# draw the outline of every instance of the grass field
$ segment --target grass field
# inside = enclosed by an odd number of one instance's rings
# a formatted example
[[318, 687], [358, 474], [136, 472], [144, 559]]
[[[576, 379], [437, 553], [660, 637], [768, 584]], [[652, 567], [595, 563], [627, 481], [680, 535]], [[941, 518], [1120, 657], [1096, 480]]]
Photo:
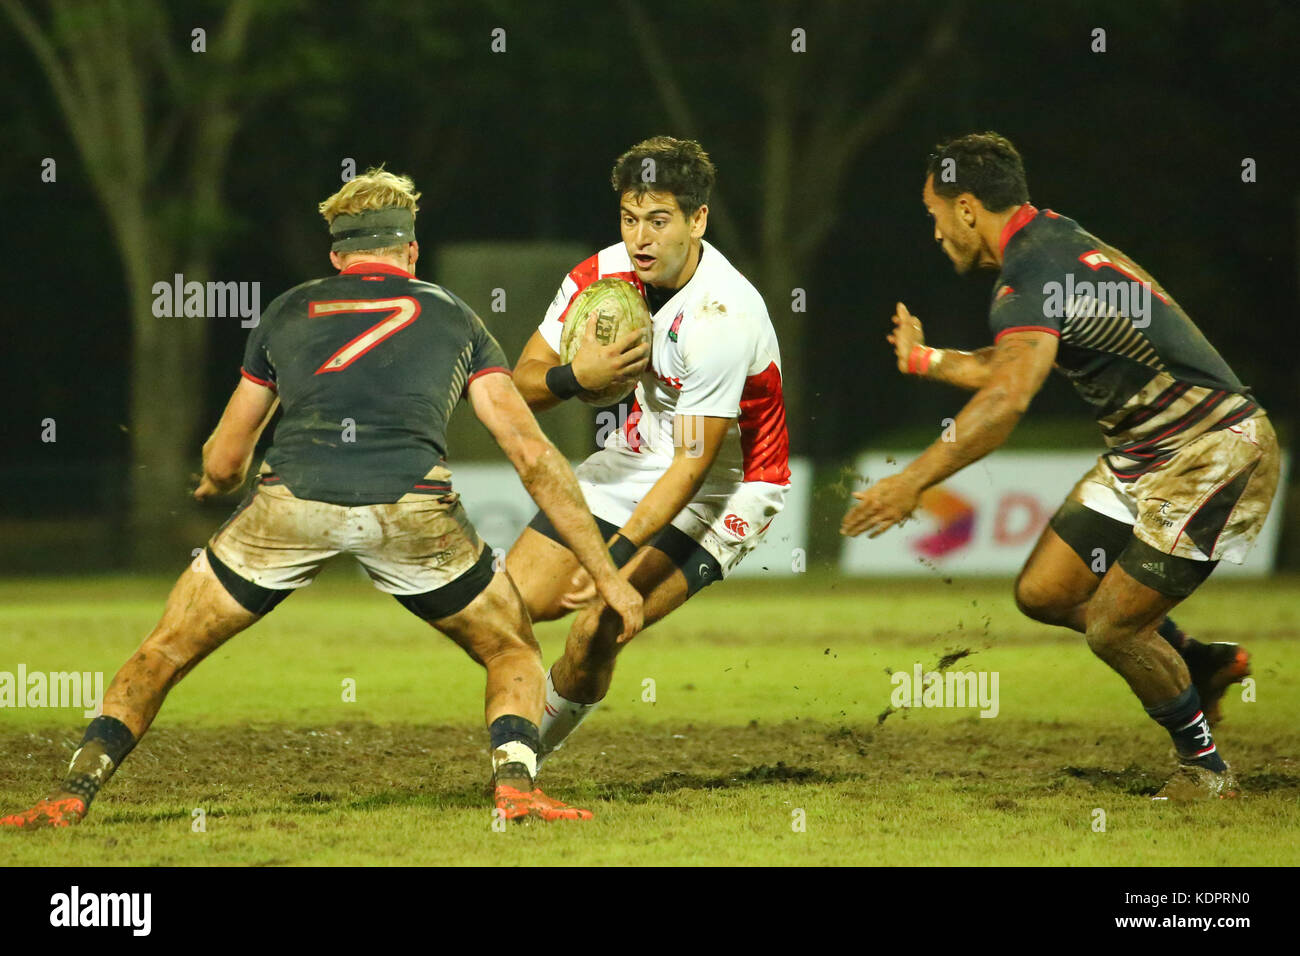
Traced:
[[[1077, 636], [1020, 618], [1004, 581], [862, 581], [812, 573], [776, 583], [734, 581], [711, 589], [626, 651], [607, 702], [547, 767], [542, 784], [555, 796], [593, 808], [591, 823], [493, 827], [487, 791], [486, 735], [481, 723], [482, 672], [446, 641], [340, 564], [210, 659], [172, 693], [153, 729], [98, 800], [86, 823], [70, 831], [0, 834], [0, 864], [11, 865], [653, 864], [1296, 865], [1300, 856], [1300, 578], [1246, 584], [1214, 580], [1175, 617], [1201, 640], [1241, 640], [1254, 654], [1256, 701], [1231, 691], [1217, 739], [1249, 794], [1240, 801], [1191, 806], [1150, 802], [1171, 765], [1169, 740]], [[157, 619], [169, 581], [141, 577], [0, 583], [0, 671], [103, 670], [106, 681]], [[0, 709], [0, 810], [25, 808], [57, 780], [86, 723], [79, 709]], [[1000, 713], [990, 720], [967, 708], [889, 710], [891, 676], [969, 650], [951, 669], [998, 672]], [[565, 625], [538, 628], [547, 663], [560, 651]], [[343, 701], [344, 680], [355, 680], [356, 702]]]

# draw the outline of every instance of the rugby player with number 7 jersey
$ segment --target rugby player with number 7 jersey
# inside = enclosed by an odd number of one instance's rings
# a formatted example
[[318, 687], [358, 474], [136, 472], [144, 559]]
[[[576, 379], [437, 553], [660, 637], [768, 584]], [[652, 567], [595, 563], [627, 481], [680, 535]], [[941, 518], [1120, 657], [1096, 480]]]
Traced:
[[938, 440], [907, 468], [854, 495], [861, 500], [844, 517], [842, 533], [877, 535], [912, 514], [921, 492], [988, 454], [1005, 441], [1054, 366], [1068, 378], [1095, 415], [1108, 448], [1051, 519], [1016, 582], [1016, 604], [1031, 618], [1084, 633], [1091, 651], [1123, 677], [1150, 717], [1170, 732], [1179, 764], [1157, 799], [1219, 798], [1237, 795], [1237, 782], [1220, 754], [1212, 730], [1225, 688], [1249, 674], [1247, 654], [1234, 643], [1203, 644], [1183, 633], [1167, 614], [1206, 580], [1221, 559], [1241, 563], [1265, 521], [1279, 478], [1280, 453], [1273, 429], [1263, 409], [1174, 299], [1140, 266], [1063, 215], [1031, 205], [1021, 156], [1005, 137], [986, 132], [952, 139], [931, 156], [921, 198], [934, 223], [934, 237], [962, 275], [976, 268], [999, 270], [988, 312], [995, 344], [973, 352], [928, 347], [919, 321], [899, 302], [890, 339], [900, 371], [974, 391], [955, 421], [953, 440]]
[[[447, 421], [464, 396], [595, 582], [623, 640], [640, 628], [642, 599], [617, 571], [584, 503], [568, 464], [544, 435], [513, 385], [500, 347], [475, 313], [448, 290], [413, 275], [419, 249], [413, 233], [419, 194], [410, 179], [380, 168], [354, 178], [319, 206], [332, 238], [330, 261], [339, 274], [298, 285], [273, 301], [248, 338], [239, 384], [203, 453], [203, 476], [194, 498], [232, 492], [245, 482], [257, 440], [278, 404], [284, 413], [247, 497], [175, 584], [160, 622], [116, 675], [56, 791], [23, 813], [0, 818], [0, 826], [27, 828], [74, 825], [152, 724], [169, 691], [210, 653], [269, 613], [292, 592], [311, 583], [327, 560], [343, 552], [356, 558], [377, 587], [451, 639], [486, 670], [485, 707], [497, 812], [502, 819], [585, 820], [592, 814], [550, 798], [534, 785], [544, 691], [541, 655], [519, 595], [469, 521], [445, 461]], [[367, 633], [358, 621], [357, 647], [365, 647]]]
[[[715, 169], [699, 143], [662, 136], [638, 143], [616, 160], [611, 180], [617, 198], [621, 240], [573, 267], [515, 367], [515, 385], [532, 408], [541, 410], [572, 398], [635, 384], [635, 397], [622, 425], [575, 471], [585, 499], [624, 574], [644, 597], [646, 625], [663, 618], [703, 588], [728, 575], [760, 541], [784, 503], [790, 480], [780, 353], [762, 296], [704, 236]], [[563, 654], [550, 668], [541, 734], [543, 758], [558, 747], [608, 692], [617, 656], [625, 645], [615, 615], [592, 595], [585, 573], [544, 514], [538, 514], [507, 555], [507, 567], [535, 621], [556, 619], [579, 607]], [[588, 320], [586, 337], [570, 363], [561, 362], [561, 338], [570, 307], [588, 285], [611, 276], [629, 283], [644, 295], [653, 318], [649, 343], [637, 329], [605, 345], [595, 340]]]

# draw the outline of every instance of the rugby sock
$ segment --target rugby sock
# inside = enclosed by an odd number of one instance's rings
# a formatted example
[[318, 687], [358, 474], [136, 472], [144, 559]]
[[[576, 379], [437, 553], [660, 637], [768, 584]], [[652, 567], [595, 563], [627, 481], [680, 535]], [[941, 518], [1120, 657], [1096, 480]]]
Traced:
[[[494, 780], [526, 791], [531, 790], [538, 763], [537, 756], [540, 745], [539, 727], [527, 719], [514, 715], [504, 715], [499, 717], [490, 725], [489, 730]], [[517, 786], [521, 782], [525, 786]]]
[[88, 808], [99, 790], [110, 778], [138, 742], [124, 723], [112, 717], [101, 716], [93, 719], [86, 730], [80, 747], [74, 754], [66, 777], [61, 784], [61, 789], [81, 797]]
[[1166, 617], [1156, 630], [1159, 635], [1163, 638], [1177, 651], [1182, 652], [1190, 639], [1175, 623], [1171, 618]]
[[1159, 705], [1146, 708], [1147, 713], [1169, 731], [1181, 762], [1200, 766], [1215, 772], [1223, 772], [1228, 768], [1217, 751], [1210, 728], [1201, 708], [1199, 695], [1194, 685], [1190, 685], [1179, 696]]
[[560, 748], [567, 737], [579, 726], [589, 713], [597, 707], [599, 702], [583, 704], [570, 701], [563, 697], [557, 692], [550, 672], [548, 671], [546, 683], [546, 698], [541, 728], [541, 740], [542, 748], [539, 755], [538, 766], [545, 760], [549, 753]]

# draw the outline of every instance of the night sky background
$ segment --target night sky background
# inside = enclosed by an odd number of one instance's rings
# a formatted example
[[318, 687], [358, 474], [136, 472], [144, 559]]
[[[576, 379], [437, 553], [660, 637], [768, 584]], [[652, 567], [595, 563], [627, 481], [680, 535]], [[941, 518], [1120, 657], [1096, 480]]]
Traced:
[[[328, 273], [327, 238], [315, 204], [338, 188], [341, 157], [410, 173], [424, 193], [417, 228], [422, 245], [421, 277], [438, 281], [436, 245], [473, 240], [567, 240], [596, 250], [617, 240], [616, 204], [607, 177], [614, 157], [649, 134], [697, 135], [719, 168], [718, 194], [744, 233], [761, 229], [770, 45], [774, 27], [807, 29], [807, 50], [797, 64], [796, 116], [812, 121], [831, 95], [868, 105], [915, 60], [938, 20], [950, 19], [956, 43], [926, 69], [924, 80], [851, 161], [828, 234], [799, 283], [808, 294], [808, 334], [782, 337], [783, 354], [802, 354], [804, 415], [789, 423], [794, 451], [834, 466], [869, 445], [930, 430], [963, 401], [960, 392], [899, 377], [883, 338], [898, 298], [924, 320], [929, 343], [971, 349], [987, 344], [986, 309], [992, 273], [959, 279], [933, 241], [920, 198], [926, 154], [943, 137], [993, 128], [1014, 140], [1025, 159], [1033, 202], [1071, 216], [1150, 270], [1178, 300], [1271, 414], [1288, 449], [1300, 411], [1296, 379], [1300, 108], [1296, 76], [1300, 7], [1289, 3], [1144, 2], [908, 4], [672, 3], [630, 11], [620, 4], [366, 4], [364, 17], [342, 3], [271, 3], [250, 30], [240, 123], [221, 188], [224, 207], [211, 278], [262, 282], [264, 304], [293, 284]], [[0, 469], [0, 514], [6, 519], [104, 518], [120, 511], [130, 460], [131, 323], [122, 265], [107, 219], [53, 93], [30, 48], [0, 13], [0, 60], [4, 65], [3, 152], [5, 381], [8, 427]], [[236, 382], [244, 334], [237, 320], [214, 320], [201, 389], [207, 414], [183, 440], [197, 448]], [[1023, 441], [1097, 442], [1083, 403], [1055, 376], [1027, 416]], [[633, 32], [652, 28], [699, 129], [679, 129]], [[188, 57], [191, 27], [216, 25], [220, 5], [173, 5], [163, 40]], [[780, 336], [790, 292], [763, 289]], [[811, 166], [793, 177], [794, 218], [817, 173]], [[50, 415], [61, 423], [56, 445], [39, 442], [39, 421]], [[40, 182], [41, 159], [58, 157], [57, 183]], [[1092, 29], [1106, 29], [1106, 53], [1091, 53]], [[491, 30], [506, 30], [507, 52], [491, 52]], [[1242, 182], [1242, 160], [1257, 163], [1257, 182]], [[491, 325], [488, 303], [466, 296]], [[744, 270], [748, 263], [709, 235]]]

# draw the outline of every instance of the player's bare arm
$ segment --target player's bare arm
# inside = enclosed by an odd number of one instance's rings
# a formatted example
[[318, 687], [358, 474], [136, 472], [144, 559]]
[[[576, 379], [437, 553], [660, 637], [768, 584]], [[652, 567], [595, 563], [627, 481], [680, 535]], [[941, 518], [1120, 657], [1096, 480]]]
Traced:
[[568, 463], [541, 430], [528, 407], [509, 377], [503, 374], [487, 374], [477, 378], [469, 385], [469, 396], [475, 412], [517, 471], [526, 489], [563, 537], [571, 551], [591, 577], [602, 598], [622, 619], [624, 627], [621, 639], [628, 640], [641, 628], [643, 617], [641, 597], [619, 573], [594, 522]]
[[203, 474], [199, 485], [193, 497], [198, 500], [235, 490], [244, 482], [258, 440], [277, 407], [278, 398], [274, 390], [245, 378], [240, 380], [229, 401], [217, 427], [202, 448]]
[[937, 441], [904, 471], [911, 473], [922, 489], [938, 483], [1001, 446], [1010, 435], [1046, 379], [1054, 364], [1059, 340], [1054, 334], [1037, 331], [1023, 331], [1005, 334], [994, 348], [990, 361], [989, 380], [968, 402], [955, 419], [955, 441]]
[[559, 355], [538, 331], [534, 331], [521, 353], [513, 372], [514, 386], [531, 410], [540, 411], [558, 405], [562, 400], [546, 386], [546, 373], [561, 364]]
[[[640, 330], [628, 332], [606, 347], [595, 340], [596, 322], [587, 322], [583, 343], [569, 367], [578, 388], [586, 391], [599, 392], [614, 384], [625, 383], [630, 390], [645, 369], [649, 359], [649, 344]], [[514, 377], [516, 387], [531, 409], [539, 411], [555, 406], [564, 400], [548, 384], [547, 378], [552, 369], [562, 368], [560, 357], [539, 332], [534, 332], [525, 347], [515, 368]]]
[[[630, 556], [671, 522], [700, 489], [735, 419], [704, 416], [674, 416], [674, 461], [647, 493], [618, 534], [626, 541]], [[561, 600], [562, 607], [572, 609], [582, 607], [595, 596], [590, 581], [580, 572], [574, 576], [570, 591]]]
[[938, 440], [904, 470], [853, 496], [860, 500], [843, 518], [841, 533], [852, 537], [867, 531], [873, 538], [909, 516], [917, 505], [920, 493], [995, 450], [1006, 441], [1044, 382], [1055, 361], [1058, 343], [1056, 336], [1046, 332], [1024, 331], [1004, 334], [992, 351], [988, 382], [976, 392], [953, 421], [954, 441]]
[[987, 385], [994, 347], [990, 346], [971, 352], [952, 349], [939, 349], [926, 346], [921, 321], [909, 312], [904, 304], [899, 301], [893, 318], [894, 330], [886, 338], [893, 347], [899, 372], [949, 384], [972, 391], [977, 391]]
[[674, 461], [644, 497], [619, 533], [637, 545], [643, 544], [668, 525], [701, 488], [729, 430], [735, 426], [736, 418], [687, 415], [674, 417]]

